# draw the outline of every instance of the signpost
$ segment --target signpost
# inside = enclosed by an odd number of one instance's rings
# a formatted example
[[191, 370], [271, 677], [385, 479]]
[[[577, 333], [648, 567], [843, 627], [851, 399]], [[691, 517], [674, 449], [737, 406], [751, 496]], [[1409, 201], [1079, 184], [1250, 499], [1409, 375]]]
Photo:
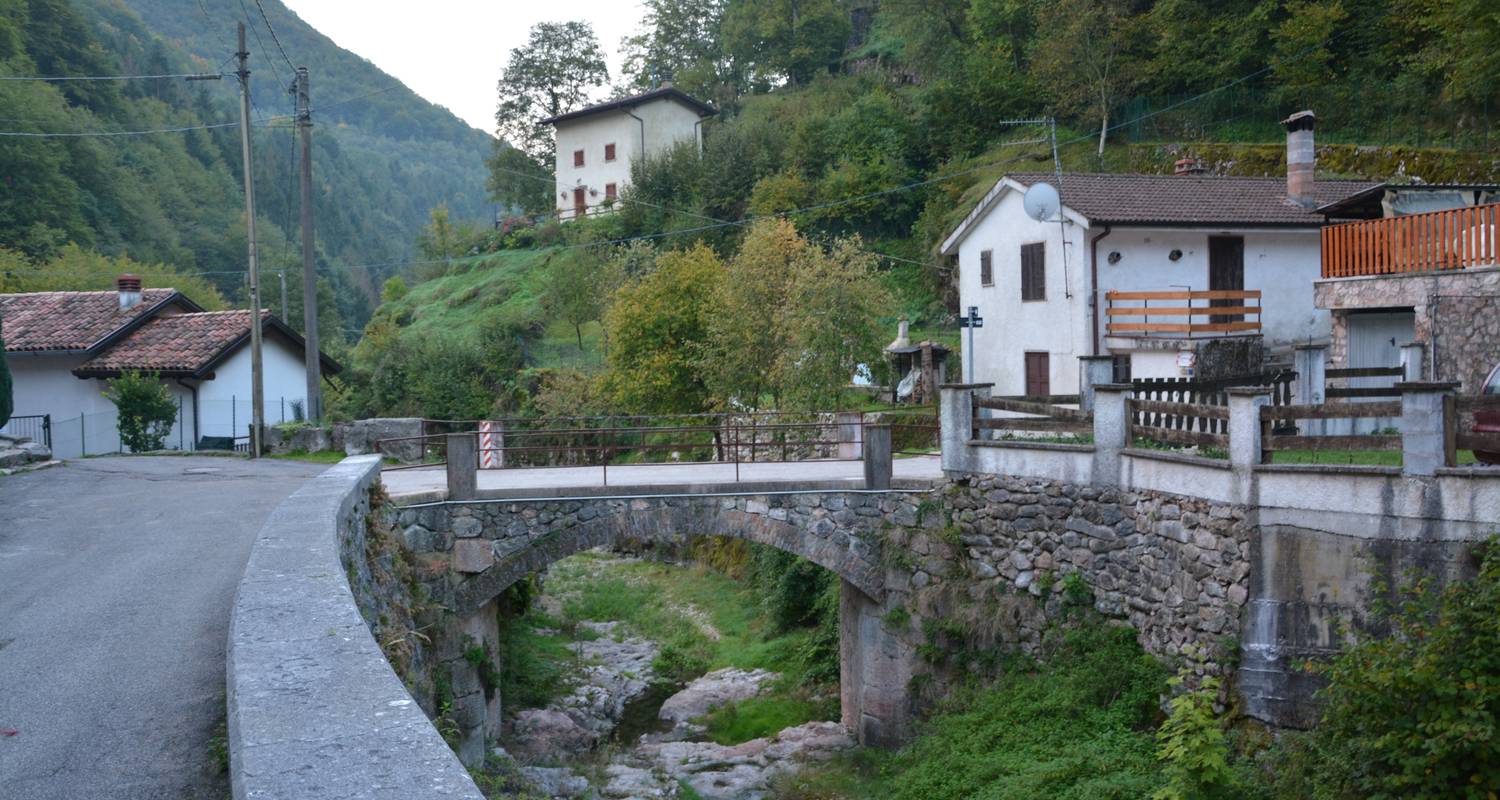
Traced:
[[968, 336], [966, 348], [967, 357], [967, 369], [964, 377], [965, 383], [973, 383], [977, 382], [974, 370], [974, 329], [983, 327], [983, 320], [979, 315], [977, 306], [969, 306], [967, 316], [960, 317], [958, 320], [960, 327], [968, 330]]

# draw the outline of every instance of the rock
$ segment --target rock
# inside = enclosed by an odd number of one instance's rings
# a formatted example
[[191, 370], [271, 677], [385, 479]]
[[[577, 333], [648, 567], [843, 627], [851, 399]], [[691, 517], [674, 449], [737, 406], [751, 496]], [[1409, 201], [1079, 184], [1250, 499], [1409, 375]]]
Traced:
[[454, 520], [452, 526], [454, 535], [460, 538], [470, 538], [479, 536], [482, 532], [483, 528], [483, 524], [480, 520], [470, 517], [461, 517]]
[[581, 754], [592, 749], [598, 738], [597, 734], [581, 726], [568, 714], [552, 708], [542, 709], [524, 709], [517, 714], [512, 724], [511, 749], [524, 757], [552, 760], [564, 755]]
[[29, 455], [24, 451], [18, 448], [11, 449], [0, 449], [0, 468], [15, 468], [23, 466], [31, 461]]
[[754, 697], [760, 693], [764, 685], [779, 675], [765, 670], [744, 670], [736, 668], [724, 668], [707, 674], [695, 680], [684, 689], [668, 698], [663, 704], [659, 713], [660, 718], [680, 725], [706, 715], [713, 709]]
[[494, 553], [490, 541], [482, 539], [462, 539], [454, 542], [453, 555], [453, 567], [456, 572], [475, 574], [483, 572], [491, 567], [494, 562]]
[[[822, 762], [856, 745], [853, 738], [840, 723], [820, 721], [785, 729], [774, 736], [729, 746], [706, 742], [676, 742], [642, 745], [627, 756], [629, 764], [620, 771], [635, 768], [632, 778], [639, 779], [641, 771], [650, 770], [672, 782], [684, 781], [707, 800], [747, 800], [763, 797], [775, 776], [795, 770], [800, 764]], [[611, 787], [606, 789], [605, 796], [620, 797], [614, 791], [615, 764], [610, 767]]]
[[649, 769], [619, 764], [609, 764], [605, 770], [607, 780], [606, 784], [600, 791], [600, 796], [606, 798], [617, 798], [621, 800], [632, 800], [677, 797], [677, 782], [656, 775]]
[[361, 455], [375, 452], [382, 439], [406, 439], [406, 441], [391, 442], [380, 448], [383, 454], [395, 458], [403, 464], [421, 463], [424, 449], [420, 440], [411, 438], [423, 435], [423, 420], [419, 418], [377, 418], [351, 422], [343, 433], [344, 450], [347, 455]]
[[591, 787], [587, 779], [566, 768], [521, 767], [520, 772], [527, 782], [531, 784], [538, 794], [559, 800], [588, 797]]

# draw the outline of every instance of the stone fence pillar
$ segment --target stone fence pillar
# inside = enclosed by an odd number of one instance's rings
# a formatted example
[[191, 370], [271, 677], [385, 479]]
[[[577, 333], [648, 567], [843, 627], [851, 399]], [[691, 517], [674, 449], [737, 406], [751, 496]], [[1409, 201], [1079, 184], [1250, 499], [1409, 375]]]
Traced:
[[973, 422], [982, 410], [974, 408], [973, 399], [988, 399], [994, 383], [976, 384], [945, 384], [940, 387], [940, 424], [942, 469], [950, 471], [969, 471], [973, 461], [969, 452], [969, 442], [972, 437]]
[[1092, 468], [1092, 483], [1101, 486], [1118, 486], [1120, 482], [1121, 451], [1129, 446], [1128, 436], [1127, 401], [1132, 388], [1130, 384], [1105, 383], [1093, 385], [1093, 402], [1094, 450]]
[[863, 414], [859, 412], [835, 412], [835, 427], [838, 441], [837, 448], [838, 458], [850, 460], [862, 459], [863, 455]]
[[1231, 468], [1237, 477], [1235, 503], [1248, 504], [1254, 501], [1254, 468], [1263, 462], [1264, 453], [1262, 435], [1264, 428], [1260, 417], [1262, 408], [1270, 403], [1270, 387], [1232, 387], [1228, 389], [1229, 401], [1229, 459]]
[[865, 489], [890, 489], [893, 468], [892, 431], [887, 424], [867, 427], [864, 433], [863, 454]]
[[1445, 398], [1453, 395], [1459, 384], [1455, 382], [1422, 383], [1418, 382], [1401, 382], [1394, 387], [1401, 392], [1402, 415], [1401, 420], [1403, 462], [1402, 473], [1409, 476], [1431, 476], [1446, 463], [1446, 432], [1447, 419]]
[[1097, 356], [1079, 356], [1079, 383], [1080, 409], [1085, 412], [1093, 412], [1095, 401], [1095, 386], [1114, 383], [1114, 355], [1099, 355]]
[[1426, 346], [1420, 342], [1410, 342], [1400, 346], [1400, 364], [1403, 369], [1402, 381], [1407, 382], [1420, 382], [1427, 379], [1426, 370]]
[[472, 433], [462, 433], [446, 435], [446, 468], [448, 500], [465, 500], [474, 499], [477, 493], [477, 470], [478, 464], [476, 435]]

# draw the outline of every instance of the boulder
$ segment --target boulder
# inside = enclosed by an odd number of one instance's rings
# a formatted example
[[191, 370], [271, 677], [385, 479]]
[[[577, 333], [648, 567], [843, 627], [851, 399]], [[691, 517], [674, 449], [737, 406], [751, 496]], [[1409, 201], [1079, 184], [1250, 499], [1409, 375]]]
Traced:
[[404, 464], [422, 463], [423, 457], [422, 441], [407, 438], [421, 436], [424, 432], [423, 420], [419, 418], [376, 418], [351, 422], [344, 430], [342, 438], [345, 453], [352, 456], [373, 453], [380, 442], [389, 439], [408, 439], [407, 441], [389, 442], [381, 448], [381, 454], [396, 459]]
[[777, 673], [761, 670], [744, 670], [736, 668], [724, 668], [704, 675], [694, 681], [681, 691], [673, 695], [664, 702], [659, 712], [659, 718], [681, 725], [706, 715], [713, 709], [754, 697], [759, 694], [765, 684], [778, 677]]
[[579, 725], [570, 715], [559, 710], [550, 709], [524, 709], [515, 716], [510, 747], [519, 755], [526, 758], [552, 760], [562, 757], [584, 753], [592, 749], [599, 735]]

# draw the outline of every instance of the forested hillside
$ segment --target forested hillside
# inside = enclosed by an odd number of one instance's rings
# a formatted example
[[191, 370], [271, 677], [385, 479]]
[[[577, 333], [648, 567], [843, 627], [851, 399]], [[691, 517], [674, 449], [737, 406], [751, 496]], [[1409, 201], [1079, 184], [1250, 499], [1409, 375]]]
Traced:
[[[55, 262], [67, 243], [144, 263], [163, 263], [183, 272], [201, 272], [231, 300], [240, 296], [246, 258], [240, 152], [236, 84], [232, 77], [222, 81], [144, 80], [114, 81], [0, 81], [3, 131], [45, 136], [0, 136], [0, 172], [7, 186], [0, 198], [0, 244], [42, 265]], [[364, 60], [334, 45], [273, 0], [262, 0], [284, 48], [313, 75], [315, 194], [320, 272], [346, 326], [356, 332], [376, 299], [382, 270], [351, 266], [399, 261], [411, 255], [414, 237], [432, 207], [446, 203], [456, 216], [487, 220], [483, 159], [490, 151], [490, 137], [423, 100]], [[295, 146], [287, 84], [291, 74], [255, 7], [212, 15], [193, 0], [141, 0], [0, 0], [0, 76], [152, 75], [231, 70], [235, 22], [245, 18], [251, 27], [258, 223], [269, 305], [279, 305], [280, 269], [294, 288], [300, 283]], [[174, 129], [190, 130], [142, 135], [70, 135]], [[10, 289], [27, 287], [12, 274]]]

